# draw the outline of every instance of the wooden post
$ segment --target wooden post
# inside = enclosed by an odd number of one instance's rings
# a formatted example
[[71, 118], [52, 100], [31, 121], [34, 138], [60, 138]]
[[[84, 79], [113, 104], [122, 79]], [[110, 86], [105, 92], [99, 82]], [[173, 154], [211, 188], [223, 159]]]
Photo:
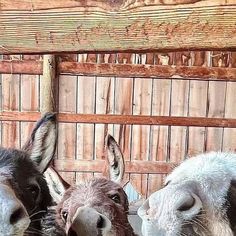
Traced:
[[56, 73], [57, 65], [56, 60], [56, 56], [54, 55], [44, 55], [43, 58], [43, 76], [40, 82], [40, 96], [41, 100], [40, 109], [42, 115], [47, 112], [50, 112], [55, 111], [56, 107]]

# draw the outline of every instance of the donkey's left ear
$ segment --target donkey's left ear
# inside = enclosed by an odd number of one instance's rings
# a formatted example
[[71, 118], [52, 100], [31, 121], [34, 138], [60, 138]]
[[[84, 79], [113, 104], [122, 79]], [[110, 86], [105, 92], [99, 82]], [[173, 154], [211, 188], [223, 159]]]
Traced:
[[62, 200], [63, 196], [66, 191], [70, 186], [70, 184], [65, 181], [56, 170], [51, 166], [49, 167], [48, 167], [44, 174], [46, 181], [50, 191], [50, 195], [52, 196], [54, 202], [57, 204]]
[[122, 182], [124, 175], [125, 169], [125, 165], [123, 155], [119, 146], [115, 140], [112, 136], [108, 134], [107, 139], [108, 158], [109, 168], [110, 179], [115, 182], [120, 183]]
[[28, 152], [30, 156], [31, 159], [35, 162], [38, 167], [39, 171], [42, 173], [46, 170], [50, 163], [53, 158], [55, 152], [57, 139], [56, 113], [46, 113], [37, 123], [32, 133], [30, 138], [23, 147], [22, 149]]

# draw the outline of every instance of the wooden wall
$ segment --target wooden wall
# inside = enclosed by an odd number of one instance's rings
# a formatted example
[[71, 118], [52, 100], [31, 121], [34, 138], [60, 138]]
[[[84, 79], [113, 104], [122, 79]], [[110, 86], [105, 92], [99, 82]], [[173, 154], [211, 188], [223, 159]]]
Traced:
[[[59, 95], [58, 100], [59, 113], [77, 114], [81, 113], [90, 115], [95, 114], [137, 115], [175, 117], [214, 118], [225, 118], [236, 119], [236, 72], [234, 75], [236, 64], [236, 53], [215, 51], [195, 52], [182, 52], [158, 53], [146, 53], [138, 54], [132, 53], [61, 55], [60, 59], [61, 63], [78, 62], [82, 65], [99, 65], [103, 66], [108, 64], [112, 66], [124, 65], [168, 65], [164, 68], [192, 68], [213, 69], [225, 68], [231, 70], [231, 78], [220, 75], [213, 78], [205, 78], [198, 69], [198, 77], [173, 76], [158, 78], [158, 75], [134, 77], [127, 72], [127, 78], [124, 71], [104, 76], [95, 67], [90, 74], [63, 73], [59, 77]], [[125, 178], [129, 183], [127, 191], [135, 198], [140, 196], [147, 197], [151, 193], [161, 187], [163, 179], [168, 171], [149, 170], [146, 166], [160, 165], [164, 163], [178, 163], [188, 157], [204, 151], [235, 151], [236, 128], [227, 128], [227, 123], [223, 123], [214, 127], [206, 127], [206, 123], [199, 121], [197, 126], [191, 126], [180, 122], [176, 125], [152, 125], [141, 122], [143, 124], [116, 124], [86, 123], [63, 121], [59, 122], [59, 139], [55, 164], [65, 179], [72, 183], [82, 181], [93, 176], [101, 176], [102, 167], [96, 167], [97, 172], [91, 171], [90, 165], [85, 165], [83, 171], [76, 171], [81, 160], [92, 161], [99, 164], [104, 158], [104, 142], [107, 132], [113, 135], [119, 143], [123, 151], [126, 163], [145, 163], [139, 168], [128, 167], [130, 171]], [[39, 111], [40, 99], [40, 81], [41, 75], [13, 74], [0, 74], [1, 88], [0, 111], [32, 112]], [[3, 120], [1, 124], [1, 144], [5, 147], [20, 147], [25, 141], [33, 126], [33, 122], [21, 121], [9, 121]], [[43, 59], [38, 56], [16, 56], [12, 55], [2, 57], [6, 60], [23, 60], [32, 63]], [[139, 195], [135, 194], [132, 188], [136, 190]], [[184, 76], [185, 69], [181, 72]], [[135, 73], [142, 75], [140, 71]], [[221, 77], [226, 79], [216, 79]]]

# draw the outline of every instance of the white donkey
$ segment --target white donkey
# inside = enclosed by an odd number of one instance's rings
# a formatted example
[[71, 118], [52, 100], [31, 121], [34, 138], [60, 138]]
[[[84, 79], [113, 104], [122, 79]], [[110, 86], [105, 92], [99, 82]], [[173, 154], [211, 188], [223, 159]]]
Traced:
[[212, 152], [205, 154], [199, 155], [186, 160], [179, 166], [166, 178], [165, 187], [151, 195], [143, 204], [138, 211], [139, 216], [143, 219], [142, 232], [144, 236], [198, 236], [231, 236], [236, 235], [236, 154], [228, 153], [220, 153]]

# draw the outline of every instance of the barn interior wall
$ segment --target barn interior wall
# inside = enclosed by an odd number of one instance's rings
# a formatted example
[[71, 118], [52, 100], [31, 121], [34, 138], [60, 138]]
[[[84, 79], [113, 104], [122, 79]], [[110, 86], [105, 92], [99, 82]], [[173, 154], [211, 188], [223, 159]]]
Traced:
[[[142, 115], [200, 117], [225, 118], [236, 118], [236, 82], [164, 78], [165, 79], [89, 76], [59, 75], [59, 112], [68, 113], [101, 114]], [[169, 126], [102, 124], [60, 123], [59, 128], [58, 145], [56, 158], [60, 160], [87, 160], [104, 159], [104, 145], [106, 133], [112, 134], [119, 143], [123, 151], [125, 160], [179, 162], [188, 156], [192, 156], [204, 151], [235, 151], [236, 128], [197, 127], [188, 126]], [[80, 62], [148, 64], [201, 66], [206, 67], [236, 67], [235, 56], [232, 52], [177, 52], [177, 53], [119, 54], [95, 54], [67, 55], [61, 56], [61, 61], [76, 61]], [[0, 74], [0, 97], [0, 111], [39, 111], [40, 105], [40, 81], [41, 75]], [[22, 147], [34, 125], [34, 122], [8, 121], [1, 121], [0, 132], [1, 145], [5, 147]], [[145, 172], [141, 173], [127, 173], [125, 178], [130, 184], [135, 190], [145, 198], [162, 185], [165, 174], [152, 174]], [[60, 173], [68, 181], [77, 183], [93, 176], [101, 176], [101, 173], [81, 172], [74, 172], [66, 169]], [[41, 60], [40, 56], [25, 55], [21, 56], [12, 55], [2, 57], [7, 59]], [[135, 193], [131, 191], [130, 195]]]

